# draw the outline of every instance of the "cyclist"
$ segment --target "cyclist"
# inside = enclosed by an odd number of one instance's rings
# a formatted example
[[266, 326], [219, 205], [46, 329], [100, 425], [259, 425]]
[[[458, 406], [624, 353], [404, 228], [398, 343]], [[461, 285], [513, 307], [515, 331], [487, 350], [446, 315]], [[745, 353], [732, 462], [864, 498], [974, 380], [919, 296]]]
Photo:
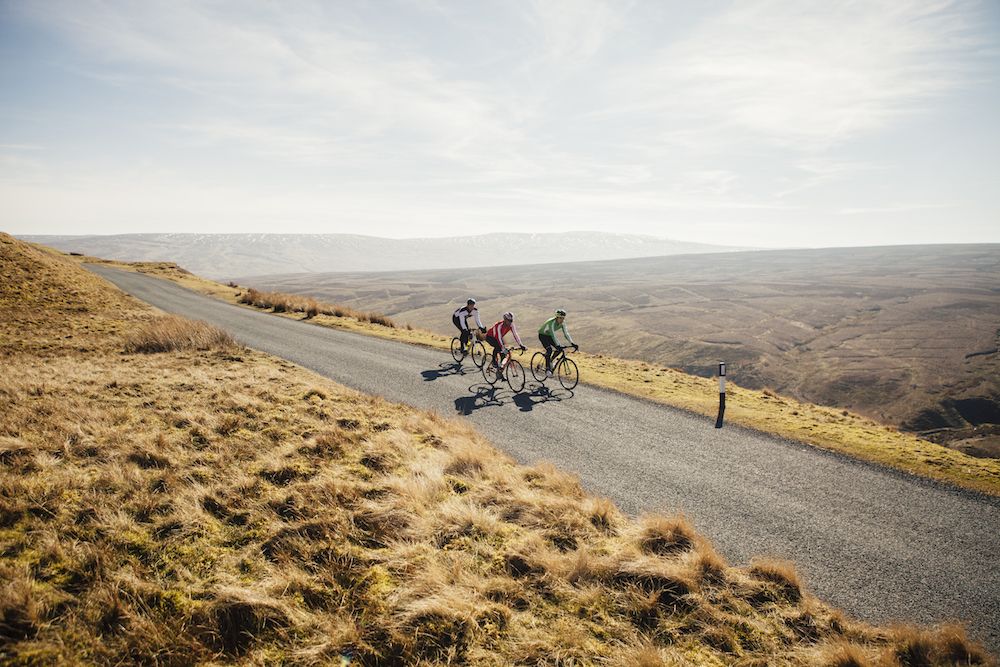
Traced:
[[565, 338], [574, 349], [578, 351], [579, 346], [573, 342], [564, 322], [566, 315], [566, 311], [560, 308], [555, 311], [555, 316], [547, 320], [540, 328], [538, 332], [539, 339], [545, 349], [546, 369], [546, 376], [552, 377], [551, 359], [557, 348], [559, 347], [556, 341], [555, 334], [557, 329], [561, 330]]
[[479, 312], [476, 306], [476, 300], [473, 298], [469, 298], [466, 305], [458, 309], [453, 313], [452, 322], [457, 327], [460, 332], [460, 339], [463, 358], [467, 353], [467, 346], [471, 333], [468, 320], [469, 316], [474, 316], [474, 320], [480, 331], [486, 332], [481, 322]]
[[498, 360], [501, 353], [506, 355], [508, 351], [504, 344], [504, 337], [509, 332], [513, 334], [514, 339], [522, 351], [526, 349], [522, 342], [514, 325], [514, 314], [509, 311], [503, 314], [503, 318], [492, 326], [486, 334], [486, 340], [493, 348], [492, 363], [499, 370], [500, 366]]

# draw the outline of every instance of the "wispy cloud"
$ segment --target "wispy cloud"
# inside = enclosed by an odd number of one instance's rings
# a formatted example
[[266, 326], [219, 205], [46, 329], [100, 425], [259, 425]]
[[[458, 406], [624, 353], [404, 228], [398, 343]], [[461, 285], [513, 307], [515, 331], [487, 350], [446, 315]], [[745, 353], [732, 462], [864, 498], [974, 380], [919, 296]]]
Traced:
[[628, 4], [607, 2], [603, 0], [535, 0], [530, 5], [529, 22], [533, 24], [544, 45], [544, 51], [547, 58], [560, 64], [585, 65], [624, 24], [623, 8], [627, 8]]
[[748, 135], [817, 152], [884, 126], [902, 115], [920, 111], [930, 99], [971, 80], [970, 64], [959, 57], [982, 43], [974, 34], [972, 20], [958, 3], [911, 0], [846, 3], [802, 3], [759, 0], [737, 3], [721, 15], [710, 17], [682, 41], [664, 46], [650, 64], [623, 78], [618, 86], [621, 96], [646, 112], [656, 108], [675, 117], [699, 118], [712, 133], [725, 132], [725, 140]]
[[[210, 100], [245, 130], [223, 131], [211, 116], [176, 125], [205, 134], [206, 130], [263, 143], [265, 153], [275, 157], [282, 140], [288, 140], [288, 158], [297, 159], [303, 155], [302, 139], [314, 138], [318, 148], [334, 139], [358, 141], [389, 137], [405, 150], [420, 146], [445, 158], [460, 155], [462, 147], [477, 141], [503, 143], [518, 139], [503, 121], [504, 103], [478, 82], [441, 76], [431, 58], [392, 50], [392, 45], [358, 36], [363, 30], [316, 15], [317, 10], [285, 13], [274, 5], [257, 6], [257, 11], [222, 12], [201, 4], [98, 3], [72, 2], [56, 12], [47, 6], [44, 18], [106, 64], [125, 69], [143, 67], [143, 77]], [[282, 131], [291, 124], [305, 132]], [[139, 86], [144, 83], [137, 78], [126, 83]]]
[[[960, 194], [928, 192], [924, 182], [902, 186], [902, 153], [882, 155], [910, 118], [931, 117], [963, 91], [995, 87], [997, 52], [978, 23], [985, 11], [975, 0], [883, 0], [812, 3], [772, 0], [702, 3], [584, 0], [335, 2], [52, 0], [9, 5], [10, 16], [45, 34], [45, 63], [62, 62], [65, 80], [88, 76], [79, 98], [91, 115], [55, 103], [41, 114], [54, 130], [47, 136], [31, 107], [17, 110], [23, 132], [5, 133], [0, 151], [0, 182], [34, 184], [16, 191], [22, 211], [62, 201], [70, 212], [101, 204], [79, 184], [92, 174], [101, 193], [119, 179], [136, 194], [128, 219], [151, 201], [176, 215], [234, 218], [232, 199], [242, 196], [241, 216], [316, 221], [332, 215], [364, 225], [480, 219], [525, 225], [545, 221], [620, 224], [617, 214], [647, 222], [690, 213], [692, 220], [756, 219], [802, 211], [850, 218], [853, 224], [906, 209], [934, 211], [933, 201], [964, 201]], [[56, 188], [61, 177], [67, 194], [46, 200], [43, 184]]]
[[870, 207], [843, 208], [836, 212], [841, 215], [866, 215], [876, 213], [907, 213], [917, 211], [923, 211], [937, 209], [950, 209], [957, 208], [961, 205], [953, 203], [936, 203], [922, 204], [917, 203], [913, 204], [904, 204]]
[[872, 173], [885, 170], [885, 166], [872, 162], [865, 162], [858, 160], [836, 159], [813, 155], [795, 164], [792, 173], [779, 183], [779, 188], [774, 195], [778, 199], [784, 199], [800, 194], [817, 187], [855, 178], [862, 175], [866, 175], [870, 177]]

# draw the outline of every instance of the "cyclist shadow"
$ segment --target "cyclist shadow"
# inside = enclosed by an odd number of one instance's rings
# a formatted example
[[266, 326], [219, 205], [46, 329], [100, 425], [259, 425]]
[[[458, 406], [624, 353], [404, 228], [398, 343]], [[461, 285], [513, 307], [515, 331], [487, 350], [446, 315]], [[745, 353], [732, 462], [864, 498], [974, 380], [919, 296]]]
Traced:
[[[473, 393], [468, 396], [464, 396], [454, 399], [455, 410], [463, 415], [469, 415], [476, 410], [488, 407], [503, 405], [510, 392], [497, 386], [482, 383], [482, 384], [469, 386], [469, 391]], [[515, 403], [518, 398], [514, 396]]]
[[433, 381], [445, 377], [457, 375], [458, 376], [465, 375], [467, 371], [460, 362], [454, 362], [450, 363], [441, 363], [437, 369], [428, 369], [420, 372], [425, 381]]
[[537, 405], [549, 402], [559, 402], [573, 397], [573, 392], [561, 389], [551, 390], [543, 384], [539, 383], [528, 383], [522, 391], [513, 396], [513, 400], [520, 410], [524, 412], [529, 412]]

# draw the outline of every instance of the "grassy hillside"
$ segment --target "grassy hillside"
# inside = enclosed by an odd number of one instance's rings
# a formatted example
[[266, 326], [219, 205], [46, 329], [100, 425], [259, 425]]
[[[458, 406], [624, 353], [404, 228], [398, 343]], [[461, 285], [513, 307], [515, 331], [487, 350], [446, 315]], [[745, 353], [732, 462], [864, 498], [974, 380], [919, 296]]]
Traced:
[[[747, 389], [730, 382], [727, 386], [727, 422], [739, 424], [915, 474], [1000, 497], [1000, 460], [975, 457], [898, 430], [848, 410], [819, 406], [781, 395], [769, 389], [757, 390]], [[714, 419], [718, 404], [718, 385], [716, 380], [692, 375], [674, 369], [638, 360], [627, 360], [600, 354], [576, 354], [583, 382], [686, 409]], [[271, 300], [259, 303], [281, 303], [279, 315], [296, 318], [309, 317], [318, 324], [446, 350], [451, 337], [399, 324], [389, 327], [377, 323], [385, 317], [371, 313], [360, 313], [346, 307], [325, 307], [326, 312], [345, 311], [343, 316], [326, 314], [310, 315], [309, 309], [320, 307], [316, 300], [298, 296], [271, 295]], [[166, 278], [203, 293], [234, 303], [246, 301], [249, 290], [205, 280], [169, 263], [145, 263], [123, 264], [82, 257], [77, 259], [105, 263]]]
[[463, 424], [358, 394], [278, 359], [236, 346], [225, 334], [200, 323], [158, 315], [61, 257], [0, 235], [0, 353], [4, 368], [0, 392], [0, 663], [13, 664], [236, 662], [250, 664], [629, 664], [813, 664], [846, 665], [986, 664], [990, 659], [957, 628], [876, 628], [850, 620], [804, 591], [791, 564], [760, 559], [745, 568], [729, 567], [682, 518], [651, 516], [629, 519], [604, 499], [586, 496], [576, 480], [545, 465], [519, 467]]

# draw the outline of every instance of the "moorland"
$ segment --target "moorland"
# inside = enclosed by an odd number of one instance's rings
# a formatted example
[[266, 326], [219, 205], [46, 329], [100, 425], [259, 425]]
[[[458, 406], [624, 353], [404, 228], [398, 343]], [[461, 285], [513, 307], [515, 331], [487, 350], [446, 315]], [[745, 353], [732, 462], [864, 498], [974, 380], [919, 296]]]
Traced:
[[569, 309], [571, 333], [586, 351], [645, 361], [707, 376], [715, 371], [717, 361], [726, 360], [731, 379], [744, 387], [772, 390], [810, 403], [844, 408], [976, 456], [1000, 457], [1000, 245], [941, 245], [722, 253], [608, 261], [409, 272], [298, 274], [239, 278], [239, 283], [267, 290], [308, 295], [365, 310], [379, 310], [399, 321], [447, 335], [451, 330], [450, 314], [469, 294], [478, 298], [485, 318], [492, 322], [505, 310], [515, 310], [525, 335], [534, 340], [534, 328], [557, 306]]
[[243, 348], [221, 331], [184, 318], [163, 317], [57, 254], [0, 235], [0, 354], [6, 370], [0, 383], [0, 658], [5, 664], [242, 663], [344, 664], [814, 664], [841, 665], [988, 664], [991, 658], [956, 626], [878, 628], [853, 621], [804, 591], [791, 564], [759, 558], [743, 568], [730, 566], [681, 517], [626, 517], [607, 500], [586, 495], [575, 479], [544, 464], [520, 467], [464, 424], [356, 393], [279, 359]]

